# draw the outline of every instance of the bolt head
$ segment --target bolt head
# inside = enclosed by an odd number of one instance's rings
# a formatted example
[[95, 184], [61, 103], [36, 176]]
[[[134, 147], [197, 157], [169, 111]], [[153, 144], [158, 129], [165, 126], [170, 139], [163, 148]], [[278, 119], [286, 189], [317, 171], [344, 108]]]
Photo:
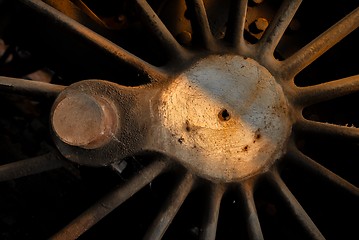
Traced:
[[269, 24], [267, 20], [268, 19], [263, 18], [260, 18], [256, 19], [254, 23], [257, 30], [260, 31], [265, 31]]

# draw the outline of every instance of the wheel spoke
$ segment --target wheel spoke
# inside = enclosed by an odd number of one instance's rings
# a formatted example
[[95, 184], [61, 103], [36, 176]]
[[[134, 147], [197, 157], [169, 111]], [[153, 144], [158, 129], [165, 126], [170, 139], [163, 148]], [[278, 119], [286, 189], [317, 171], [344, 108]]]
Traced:
[[317, 122], [305, 119], [303, 119], [294, 124], [294, 129], [297, 131], [305, 133], [309, 133], [313, 135], [320, 135], [332, 138], [350, 141], [358, 142], [359, 140], [359, 129], [354, 127], [349, 127], [336, 125], [327, 123]]
[[141, 171], [135, 176], [130, 180], [110, 193], [99, 201], [74, 220], [62, 230], [52, 237], [52, 239], [64, 239], [76, 239], [86, 231], [124, 202], [156, 178], [160, 174], [165, 171], [168, 165], [162, 161], [155, 161]]
[[208, 205], [205, 212], [204, 220], [202, 229], [203, 229], [200, 236], [200, 240], [215, 240], [216, 236], [217, 227], [218, 219], [222, 197], [224, 192], [224, 188], [222, 186], [218, 185], [212, 185], [210, 191], [208, 199]]
[[331, 100], [340, 97], [348, 95], [359, 91], [359, 75], [349, 77], [329, 82], [307, 87], [303, 87], [299, 88], [295, 97], [296, 101], [306, 106], [325, 101]]
[[165, 79], [166, 75], [161, 69], [154, 66], [146, 62], [125, 50], [104, 37], [98, 34], [67, 16], [59, 11], [53, 8], [41, 1], [33, 0], [19, 0], [29, 7], [34, 10], [38, 13], [54, 21], [59, 26], [73, 35], [79, 37], [83, 40], [89, 43], [109, 56], [116, 62], [124, 63], [132, 67], [138, 71], [144, 73], [148, 75], [153, 79]]
[[246, 18], [248, 2], [248, 0], [235, 0], [234, 6], [234, 10], [233, 23], [229, 23], [233, 26], [233, 30], [232, 36], [233, 34], [232, 40], [233, 38], [234, 47], [240, 50], [241, 53], [243, 53], [245, 48], [246, 48], [246, 44], [244, 38], [244, 33]]
[[88, 16], [93, 20], [100, 25], [107, 27], [105, 23], [87, 6], [82, 0], [72, 0], [73, 3], [78, 7]]
[[292, 146], [287, 156], [289, 160], [298, 166], [300, 166], [306, 170], [310, 171], [314, 174], [319, 176], [334, 185], [343, 189], [353, 195], [358, 197], [359, 195], [359, 188], [353, 185], [344, 179], [329, 170], [316, 162], [301, 152], [294, 146]]
[[286, 185], [280, 177], [278, 173], [275, 172], [270, 175], [270, 181], [275, 189], [288, 206], [290, 210], [312, 239], [325, 239], [317, 227], [313, 222], [306, 212], [302, 207], [295, 197], [290, 191], [287, 187]]
[[40, 82], [24, 79], [11, 78], [7, 77], [0, 76], [0, 91], [3, 91], [18, 94], [30, 96], [56, 97], [61, 91], [65, 89], [65, 86], [58, 85]]
[[264, 239], [261, 228], [256, 208], [253, 195], [253, 184], [248, 182], [245, 182], [241, 184], [240, 190], [244, 207], [246, 214], [246, 219], [249, 237], [250, 239], [257, 240]]
[[207, 49], [211, 49], [211, 50], [215, 49], [215, 40], [211, 30], [206, 11], [205, 6], [203, 0], [192, 0], [192, 2], [191, 6], [193, 9], [195, 14], [195, 18], [196, 22], [193, 22], [192, 25], [197, 26], [199, 27], [198, 31], [203, 41], [204, 47]]
[[273, 57], [273, 53], [288, 26], [293, 18], [299, 7], [302, 1], [303, 0], [285, 0], [282, 4], [275, 17], [271, 22], [268, 28], [260, 40], [259, 52], [258, 57]]
[[192, 189], [194, 184], [194, 178], [191, 173], [187, 173], [181, 180], [169, 197], [166, 201], [156, 218], [148, 230], [144, 238], [146, 240], [154, 240], [161, 239], [182, 205], [185, 200]]
[[45, 3], [64, 13], [71, 18], [79, 22], [89, 26], [93, 26], [92, 22], [87, 24], [85, 20], [84, 22], [84, 16], [91, 18], [94, 22], [100, 26], [101, 26], [105, 27], [104, 23], [80, 0], [64, 0], [60, 1], [56, 0], [44, 0]]
[[289, 58], [283, 62], [282, 70], [282, 74], [289, 76], [288, 79], [292, 78], [318, 58], [327, 51], [357, 28], [359, 25], [359, 7], [353, 11], [322, 34]]
[[152, 32], [157, 38], [165, 49], [172, 59], [185, 59], [186, 52], [184, 48], [180, 45], [164, 24], [153, 10], [146, 0], [135, 0], [139, 8], [144, 24], [146, 24]]
[[44, 155], [15, 162], [6, 164], [0, 166], [0, 182], [11, 180], [40, 173], [60, 168], [66, 165], [66, 163], [60, 156], [55, 153], [49, 153]]

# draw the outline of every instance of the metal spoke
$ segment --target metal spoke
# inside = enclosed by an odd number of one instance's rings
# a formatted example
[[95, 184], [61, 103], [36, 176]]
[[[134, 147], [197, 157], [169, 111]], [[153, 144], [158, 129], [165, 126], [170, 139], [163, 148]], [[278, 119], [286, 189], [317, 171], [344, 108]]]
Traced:
[[162, 208], [156, 218], [152, 224], [149, 228], [143, 240], [152, 240], [161, 239], [182, 205], [185, 200], [192, 189], [195, 181], [193, 175], [189, 173], [186, 173], [164, 204]]
[[100, 25], [107, 27], [105, 23], [87, 6], [82, 0], [72, 0], [73, 3], [78, 7], [88, 16], [93, 20]]
[[259, 240], [264, 239], [261, 228], [256, 208], [253, 195], [253, 184], [250, 182], [245, 182], [240, 185], [240, 190], [247, 218], [246, 219], [249, 237], [251, 239], [255, 240]]
[[281, 69], [283, 76], [288, 75], [287, 79], [291, 79], [296, 75], [302, 70], [309, 65], [327, 51], [357, 28], [358, 28], [359, 24], [359, 7], [353, 11], [322, 34], [315, 39], [300, 50], [289, 58], [283, 62]]
[[0, 182], [5, 181], [11, 180], [15, 179], [48, 171], [60, 168], [66, 165], [66, 163], [58, 154], [54, 153], [49, 153], [44, 155], [15, 162], [6, 164], [0, 166]]
[[152, 181], [167, 168], [168, 164], [162, 161], [155, 161], [138, 173], [133, 178], [116, 189], [103, 198], [98, 202], [88, 209], [63, 229], [51, 238], [52, 239], [62, 240], [71, 239], [76, 239], [86, 231], [128, 199]]
[[253, 187], [254, 187], [252, 182], [243, 182], [240, 186], [240, 190], [247, 218], [246, 219], [248, 231], [250, 239], [257, 240], [264, 239], [261, 228], [256, 208], [253, 195]]
[[199, 33], [202, 38], [204, 46], [207, 49], [215, 49], [215, 39], [211, 31], [205, 7], [203, 0], [192, 0], [193, 2], [192, 8], [193, 7], [196, 18], [196, 24], [198, 25], [199, 29]]
[[224, 193], [224, 188], [220, 185], [212, 185], [210, 191], [208, 198], [208, 206], [206, 206], [206, 211], [204, 216], [203, 229], [200, 236], [200, 240], [215, 240], [216, 236], [217, 226], [220, 208], [221, 201]]
[[[80, 0], [64, 0], [60, 1], [56, 0], [44, 0], [45, 3], [64, 13], [71, 18], [80, 22], [84, 23], [83, 18], [83, 17], [87, 15], [87, 17], [91, 18], [94, 22], [100, 26], [105, 26], [101, 19], [100, 19]], [[88, 24], [93, 25], [92, 22], [90, 23], [86, 23]]]
[[307, 87], [301, 87], [297, 89], [297, 93], [295, 97], [296, 101], [306, 106], [325, 101], [348, 95], [359, 91], [359, 75], [349, 77], [329, 82]]
[[8, 92], [13, 93], [30, 96], [56, 97], [61, 91], [65, 89], [65, 86], [58, 85], [47, 83], [40, 82], [24, 79], [11, 78], [7, 77], [0, 76], [0, 91]]
[[234, 5], [235, 10], [234, 11], [235, 13], [232, 25], [233, 25], [233, 40], [235, 48], [236, 48], [242, 53], [243, 53], [245, 48], [246, 48], [246, 44], [244, 38], [244, 33], [246, 18], [248, 2], [248, 0], [235, 0], [235, 7]]
[[283, 35], [298, 9], [302, 1], [303, 0], [285, 0], [282, 4], [275, 17], [271, 22], [268, 28], [260, 40], [259, 45], [260, 43], [258, 57], [272, 57], [275, 49]]
[[324, 237], [303, 208], [302, 207], [295, 197], [290, 191], [277, 172], [272, 172], [269, 179], [275, 189], [288, 206], [290, 210], [309, 235], [310, 235], [311, 239], [325, 239]]
[[144, 20], [143, 22], [147, 25], [160, 42], [172, 59], [179, 59], [177, 58], [186, 59], [186, 53], [185, 49], [181, 46], [163, 23], [158, 16], [153, 10], [146, 0], [135, 0], [138, 6], [141, 14]]
[[297, 121], [294, 125], [294, 129], [301, 132], [305, 133], [309, 133], [313, 135], [320, 135], [332, 138], [340, 139], [348, 141], [352, 141], [357, 142], [359, 141], [359, 129], [355, 127], [349, 127], [336, 125], [327, 123], [317, 122], [305, 119], [302, 119]]
[[148, 75], [153, 79], [166, 79], [166, 74], [161, 69], [154, 66], [146, 62], [125, 50], [104, 37], [98, 34], [67, 16], [59, 11], [51, 7], [45, 3], [41, 1], [35, 0], [19, 0], [29, 7], [34, 10], [40, 15], [46, 16], [48, 18], [56, 22], [58, 26], [76, 36], [81, 38], [85, 41], [90, 43], [96, 48], [104, 52], [108, 56], [109, 56], [116, 62], [124, 63], [132, 67], [138, 71], [144, 73]]
[[359, 188], [355, 186], [339, 176], [329, 170], [316, 162], [301, 152], [294, 146], [292, 146], [287, 156], [289, 160], [299, 166], [300, 166], [316, 175], [317, 175], [331, 183], [343, 189], [353, 195], [359, 197]]

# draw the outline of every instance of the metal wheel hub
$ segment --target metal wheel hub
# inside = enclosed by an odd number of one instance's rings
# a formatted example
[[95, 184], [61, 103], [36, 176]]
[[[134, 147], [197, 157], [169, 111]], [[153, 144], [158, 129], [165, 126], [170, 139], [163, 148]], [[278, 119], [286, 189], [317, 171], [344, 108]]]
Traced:
[[174, 80], [162, 94], [159, 108], [160, 118], [164, 128], [159, 139], [167, 153], [175, 153], [180, 162], [194, 171], [199, 175], [208, 178], [227, 182], [245, 178], [265, 169], [281, 156], [284, 144], [290, 132], [289, 107], [281, 87], [266, 69], [253, 60], [233, 55], [225, 55], [221, 56], [211, 56], [199, 61]]

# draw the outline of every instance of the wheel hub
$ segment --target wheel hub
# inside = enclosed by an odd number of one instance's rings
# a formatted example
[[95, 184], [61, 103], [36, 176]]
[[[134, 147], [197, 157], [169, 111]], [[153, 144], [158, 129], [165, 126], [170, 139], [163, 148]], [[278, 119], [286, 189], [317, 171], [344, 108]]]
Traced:
[[159, 109], [161, 124], [164, 128], [158, 139], [166, 152], [174, 155], [180, 162], [200, 175], [209, 179], [227, 182], [245, 178], [265, 170], [277, 159], [281, 156], [290, 131], [289, 106], [280, 86], [268, 71], [254, 60], [232, 55], [223, 56], [211, 56], [198, 62], [172, 82], [168, 88], [162, 93]]

